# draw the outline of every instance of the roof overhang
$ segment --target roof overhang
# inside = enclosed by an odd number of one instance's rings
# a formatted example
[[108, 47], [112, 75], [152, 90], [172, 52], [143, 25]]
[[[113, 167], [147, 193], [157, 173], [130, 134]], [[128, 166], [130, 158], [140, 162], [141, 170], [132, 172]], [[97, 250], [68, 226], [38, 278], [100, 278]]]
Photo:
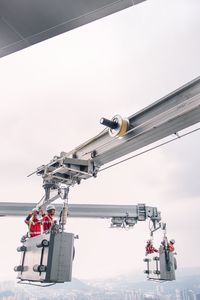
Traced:
[[106, 16], [144, 1], [146, 0], [119, 0], [117, 1], [105, 0], [30, 0], [0, 0], [0, 57], [2, 57], [25, 48], [63, 33], [78, 27]]

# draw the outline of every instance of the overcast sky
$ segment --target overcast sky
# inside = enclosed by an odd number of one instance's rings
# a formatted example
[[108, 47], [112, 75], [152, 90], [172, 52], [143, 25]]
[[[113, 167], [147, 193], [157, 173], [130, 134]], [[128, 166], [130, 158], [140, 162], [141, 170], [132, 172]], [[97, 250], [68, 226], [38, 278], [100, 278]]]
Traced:
[[[46, 163], [62, 151], [68, 151], [95, 135], [103, 129], [98, 120], [102, 117], [112, 118], [116, 114], [127, 117], [200, 75], [200, 62], [199, 58], [200, 48], [200, 0], [149, 0], [143, 3], [51, 39], [0, 59], [1, 102], [0, 107], [1, 167], [0, 178], [1, 182], [0, 201], [31, 202], [38, 202], [43, 194], [41, 178], [36, 176], [26, 177], [39, 166]], [[91, 179], [72, 189], [69, 199], [70, 203], [129, 204], [145, 203], [161, 210], [163, 221], [167, 222], [169, 237], [175, 237], [178, 263], [180, 267], [200, 266], [199, 259], [199, 250], [200, 246], [199, 235], [200, 189], [199, 180], [200, 170], [199, 143], [200, 131], [175, 142], [101, 173], [95, 179]], [[133, 230], [126, 231], [109, 229], [109, 220], [77, 220], [68, 221], [68, 230], [80, 235], [80, 239], [76, 243], [76, 255], [72, 276], [79, 278], [93, 278], [114, 276], [128, 272], [143, 272], [144, 247], [149, 235], [147, 223], [138, 223]], [[16, 251], [20, 238], [27, 230], [22, 218], [0, 218], [0, 225], [2, 229], [0, 248], [1, 269], [0, 278], [14, 278], [13, 266], [19, 263]], [[156, 243], [160, 242], [161, 235], [157, 233]]]

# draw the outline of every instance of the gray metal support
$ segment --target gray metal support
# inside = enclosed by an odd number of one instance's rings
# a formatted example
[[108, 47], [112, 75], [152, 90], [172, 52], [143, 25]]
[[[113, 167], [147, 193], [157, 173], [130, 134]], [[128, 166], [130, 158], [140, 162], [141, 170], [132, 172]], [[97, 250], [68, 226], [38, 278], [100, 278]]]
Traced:
[[96, 176], [101, 166], [125, 155], [166, 137], [190, 126], [200, 121], [200, 77], [199, 77], [185, 85], [142, 110], [127, 118], [129, 126], [127, 132], [120, 137], [110, 136], [108, 129], [106, 129], [101, 133], [69, 152], [61, 152], [60, 156], [55, 158], [47, 165], [39, 167], [36, 173], [42, 176], [45, 183], [51, 182], [55, 186], [61, 183], [69, 185], [79, 184], [82, 179], [86, 179], [92, 176]]
[[[103, 218], [112, 219], [112, 227], [119, 227], [120, 225], [129, 226], [133, 226], [139, 221], [144, 221], [149, 218], [154, 222], [159, 223], [161, 219], [160, 213], [156, 207], [151, 207], [144, 204], [132, 205], [117, 205], [81, 204], [69, 204], [68, 209], [68, 217], [77, 218]], [[24, 203], [4, 202], [0, 202], [0, 216], [26, 216], [31, 209], [37, 204], [33, 203]], [[60, 204], [55, 204], [57, 214], [58, 216], [63, 206]]]
[[[129, 129], [125, 135], [121, 138], [113, 138], [108, 134], [108, 130], [88, 141], [66, 154], [66, 156], [74, 155], [78, 158], [85, 159], [92, 159], [95, 163], [95, 164], [100, 166], [120, 157], [150, 144], [177, 132], [200, 121], [200, 76], [194, 80], [190, 82], [166, 96], [155, 102], [149, 106], [127, 118], [129, 122]], [[91, 156], [95, 150], [95, 157]]]

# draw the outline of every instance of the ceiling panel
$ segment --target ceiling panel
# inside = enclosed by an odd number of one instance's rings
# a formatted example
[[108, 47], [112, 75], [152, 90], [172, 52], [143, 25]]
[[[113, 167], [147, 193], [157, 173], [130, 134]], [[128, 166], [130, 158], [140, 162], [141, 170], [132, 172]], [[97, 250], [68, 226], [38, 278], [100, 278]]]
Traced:
[[0, 57], [7, 55], [37, 43], [53, 37], [57, 35], [78, 27], [108, 15], [144, 1], [146, 0], [121, 0], [116, 1], [106, 0], [28, 0], [0, 0]]

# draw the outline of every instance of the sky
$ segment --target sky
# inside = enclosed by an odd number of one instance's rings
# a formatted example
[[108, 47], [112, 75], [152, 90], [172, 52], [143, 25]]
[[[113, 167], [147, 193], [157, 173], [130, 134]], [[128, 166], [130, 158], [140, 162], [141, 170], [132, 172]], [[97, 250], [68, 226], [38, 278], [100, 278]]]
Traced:
[[[200, 2], [196, 0], [150, 0], [127, 9], [0, 59], [1, 100], [0, 105], [0, 129], [1, 147], [0, 164], [1, 168], [0, 177], [1, 186], [0, 198], [2, 202], [38, 202], [43, 194], [42, 179], [36, 176], [26, 177], [41, 165], [46, 163], [62, 151], [69, 151], [101, 131], [102, 127], [99, 122], [101, 117], [111, 118], [118, 113], [126, 118], [200, 75], [200, 62], [199, 58], [200, 48]], [[200, 207], [199, 162], [200, 132], [197, 132], [170, 144], [100, 173], [97, 177], [88, 180], [72, 188], [69, 197], [69, 203], [132, 204], [144, 203], [158, 208], [161, 212], [162, 220], [167, 223], [168, 236], [175, 239], [178, 264], [180, 268], [200, 266], [199, 259], [199, 212]], [[79, 234], [79, 240], [75, 241], [76, 253], [73, 269], [73, 276], [82, 279], [104, 278], [132, 272], [142, 272], [145, 267], [143, 262], [145, 242], [149, 237], [148, 222], [141, 222], [130, 231], [109, 229], [109, 220], [68, 219], [67, 231]], [[12, 267], [18, 264], [19, 257], [16, 251], [20, 238], [27, 230], [22, 218], [0, 218], [1, 229], [0, 258], [1, 266], [0, 279], [11, 279], [16, 277]], [[160, 243], [162, 232], [155, 235], [155, 245]], [[191, 128], [199, 128], [199, 123]]]

